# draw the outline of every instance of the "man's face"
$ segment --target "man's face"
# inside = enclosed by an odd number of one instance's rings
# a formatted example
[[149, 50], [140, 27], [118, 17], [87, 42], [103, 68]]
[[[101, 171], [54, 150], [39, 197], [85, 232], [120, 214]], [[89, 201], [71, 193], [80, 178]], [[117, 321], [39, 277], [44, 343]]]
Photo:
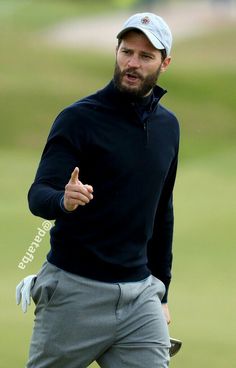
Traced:
[[130, 31], [125, 34], [117, 51], [116, 58], [116, 62], [114, 74], [114, 80], [115, 84], [121, 92], [125, 93], [130, 96], [136, 98], [143, 97], [149, 94], [157, 82], [160, 72], [166, 70], [170, 62], [170, 57], [162, 61], [162, 56], [160, 51], [154, 48], [145, 35], [134, 31]]

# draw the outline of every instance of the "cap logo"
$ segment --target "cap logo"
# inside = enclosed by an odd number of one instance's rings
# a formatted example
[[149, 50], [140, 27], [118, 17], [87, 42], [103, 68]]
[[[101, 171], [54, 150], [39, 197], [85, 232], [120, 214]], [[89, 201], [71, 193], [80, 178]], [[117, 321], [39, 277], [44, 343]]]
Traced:
[[146, 25], [150, 23], [150, 18], [147, 16], [146, 16], [141, 19], [141, 23]]

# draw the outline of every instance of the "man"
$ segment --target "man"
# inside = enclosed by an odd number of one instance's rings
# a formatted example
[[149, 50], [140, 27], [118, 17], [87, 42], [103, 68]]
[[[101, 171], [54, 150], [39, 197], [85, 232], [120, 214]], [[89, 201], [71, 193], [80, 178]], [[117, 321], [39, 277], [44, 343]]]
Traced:
[[142, 367], [153, 368], [164, 368], [168, 367], [170, 341], [167, 323], [171, 322], [167, 302], [167, 294], [171, 276], [173, 221], [173, 209], [172, 198], [177, 166], [179, 138], [179, 127], [175, 116], [158, 103], [166, 91], [156, 85], [159, 74], [167, 70], [171, 60], [170, 53], [172, 40], [171, 31], [163, 19], [151, 13], [140, 13], [129, 18], [117, 36], [116, 62], [113, 80], [102, 90], [75, 103], [62, 111], [54, 122], [45, 147], [34, 182], [28, 196], [30, 209], [34, 215], [56, 220], [51, 232], [51, 249], [44, 264], [35, 281], [31, 294], [36, 305], [34, 329], [27, 368], [85, 368], [95, 359], [102, 368]]

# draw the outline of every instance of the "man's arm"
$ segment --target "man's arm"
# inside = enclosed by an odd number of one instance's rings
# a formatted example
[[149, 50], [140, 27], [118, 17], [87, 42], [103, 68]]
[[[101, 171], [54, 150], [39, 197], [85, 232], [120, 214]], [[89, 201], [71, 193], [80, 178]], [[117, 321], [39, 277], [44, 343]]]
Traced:
[[[82, 145], [83, 135], [78, 128], [78, 124], [75, 113], [70, 109], [66, 109], [58, 116], [53, 125], [41, 158], [34, 182], [31, 187], [28, 194], [29, 207], [33, 214], [47, 219], [54, 219], [69, 211], [75, 210], [79, 205], [83, 205], [89, 202], [92, 197], [92, 187], [87, 185], [83, 185], [78, 177], [79, 173], [75, 168], [80, 165], [82, 158]], [[73, 175], [74, 170], [76, 171]]]
[[148, 266], [154, 276], [161, 280], [165, 284], [166, 292], [161, 303], [167, 303], [168, 288], [171, 280], [172, 254], [173, 224], [174, 226], [173, 203], [173, 190], [176, 176], [178, 156], [176, 155], [175, 159], [174, 159], [167, 175], [160, 200], [156, 213], [152, 238], [149, 242], [147, 251], [148, 259]]

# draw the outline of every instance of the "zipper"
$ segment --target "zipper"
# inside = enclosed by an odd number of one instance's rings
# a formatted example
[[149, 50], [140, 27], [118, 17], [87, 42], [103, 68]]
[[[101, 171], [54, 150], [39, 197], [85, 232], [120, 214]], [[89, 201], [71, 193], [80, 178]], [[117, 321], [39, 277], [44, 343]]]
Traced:
[[143, 122], [136, 110], [135, 110], [133, 105], [132, 105], [135, 116], [136, 114], [137, 120], [138, 122], [139, 120], [139, 125], [140, 123], [143, 127], [144, 132], [145, 136], [144, 138], [145, 140], [145, 146], [149, 145], [148, 144], [149, 139], [148, 128], [149, 117], [146, 117], [145, 121]]
[[145, 134], [145, 145], [147, 145], [149, 140], [148, 129], [148, 123], [147, 125], [148, 121], [149, 120], [146, 120], [143, 125], [143, 127]]

